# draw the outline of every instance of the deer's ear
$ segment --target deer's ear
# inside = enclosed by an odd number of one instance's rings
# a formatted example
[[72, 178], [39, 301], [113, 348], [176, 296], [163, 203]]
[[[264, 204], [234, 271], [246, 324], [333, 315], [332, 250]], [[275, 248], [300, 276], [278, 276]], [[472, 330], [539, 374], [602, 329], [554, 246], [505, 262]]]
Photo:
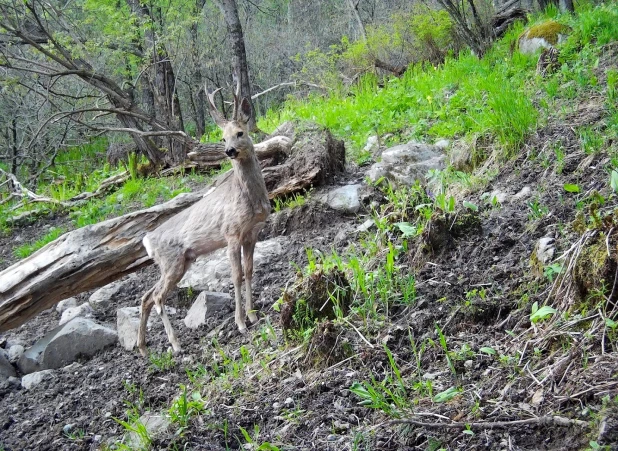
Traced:
[[245, 96], [241, 101], [240, 108], [239, 120], [245, 123], [245, 124], [249, 122], [252, 116], [252, 109], [251, 105], [249, 101]]

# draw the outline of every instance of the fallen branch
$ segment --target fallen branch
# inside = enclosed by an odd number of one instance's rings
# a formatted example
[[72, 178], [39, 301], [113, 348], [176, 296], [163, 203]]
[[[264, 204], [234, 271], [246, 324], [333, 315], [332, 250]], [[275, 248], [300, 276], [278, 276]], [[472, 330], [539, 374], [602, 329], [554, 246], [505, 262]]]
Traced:
[[492, 422], [474, 422], [470, 423], [458, 422], [447, 423], [435, 422], [425, 422], [409, 419], [403, 419], [393, 420], [377, 425], [376, 428], [380, 426], [388, 426], [402, 424], [408, 424], [421, 427], [437, 429], [437, 428], [460, 429], [491, 429], [508, 428], [525, 425], [549, 425], [569, 427], [570, 426], [578, 426], [584, 428], [589, 428], [590, 424], [585, 421], [556, 416], [544, 416], [520, 420]]

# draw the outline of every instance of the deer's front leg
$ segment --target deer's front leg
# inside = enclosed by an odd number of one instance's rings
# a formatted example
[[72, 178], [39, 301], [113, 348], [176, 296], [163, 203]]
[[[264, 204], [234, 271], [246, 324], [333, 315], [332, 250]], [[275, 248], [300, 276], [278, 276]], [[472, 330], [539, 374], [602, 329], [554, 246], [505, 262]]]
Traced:
[[240, 332], [244, 334], [247, 330], [244, 318], [244, 313], [242, 303], [241, 287], [242, 283], [241, 249], [240, 241], [228, 241], [228, 256], [231, 267], [232, 279], [235, 291], [235, 321]]
[[253, 257], [256, 241], [256, 237], [253, 237], [251, 240], [244, 243], [242, 248], [244, 264], [245, 287], [246, 293], [245, 307], [247, 316], [251, 323], [256, 323], [258, 319], [253, 307], [252, 294]]

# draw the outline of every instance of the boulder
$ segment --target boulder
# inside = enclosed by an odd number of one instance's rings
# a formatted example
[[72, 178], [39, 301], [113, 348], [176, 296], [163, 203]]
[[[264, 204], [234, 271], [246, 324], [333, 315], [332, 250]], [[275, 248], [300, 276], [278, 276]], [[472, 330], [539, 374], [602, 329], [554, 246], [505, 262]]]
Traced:
[[442, 149], [434, 145], [412, 142], [405, 144], [396, 146], [386, 150], [382, 154], [382, 161], [374, 164], [366, 174], [371, 181], [375, 182], [383, 177], [398, 185], [405, 185], [410, 186], [414, 185], [417, 180], [421, 181], [425, 181], [425, 177], [428, 171], [432, 169], [443, 169], [445, 164], [445, 155]]
[[75, 361], [80, 357], [90, 357], [106, 347], [115, 343], [118, 339], [116, 331], [98, 324], [89, 319], [78, 317], [49, 332], [22, 355], [18, 362], [19, 369], [25, 374], [46, 369], [54, 369], [62, 367]]
[[94, 311], [90, 304], [87, 302], [78, 306], [70, 307], [63, 311], [59, 324], [62, 325], [77, 317], [84, 317], [88, 318], [91, 317]]
[[571, 28], [552, 20], [546, 22], [535, 25], [525, 30], [518, 38], [519, 48], [520, 52], [524, 54], [533, 55], [541, 49], [546, 49], [551, 48], [565, 39]]
[[78, 306], [77, 305], [77, 299], [73, 297], [66, 299], [59, 302], [56, 307], [56, 311], [60, 314], [62, 315], [64, 311], [68, 309], [69, 308]]
[[357, 213], [361, 207], [359, 191], [362, 186], [359, 184], [355, 184], [353, 185], [348, 185], [336, 188], [322, 195], [316, 196], [316, 200], [319, 202], [327, 205], [334, 210], [344, 213]]
[[4, 355], [3, 353], [0, 353], [0, 381], [6, 380], [10, 377], [15, 377], [16, 373], [14, 368], [9, 361]]
[[[231, 282], [231, 270], [225, 247], [208, 255], [199, 258], [193, 263], [185, 274], [182, 280], [178, 283], [178, 287], [185, 288], [190, 287], [198, 291], [222, 291], [226, 290]], [[257, 242], [254, 254], [254, 268], [258, 268], [273, 259], [275, 259], [283, 253], [287, 238], [283, 237], [277, 237], [265, 241]]]
[[193, 329], [195, 329], [206, 323], [206, 319], [209, 314], [211, 315], [230, 307], [232, 302], [232, 298], [228, 293], [209, 292], [203, 291], [198, 296], [189, 310], [184, 320], [186, 327]]
[[44, 381], [49, 380], [55, 377], [55, 371], [50, 369], [48, 370], [43, 370], [28, 374], [22, 377], [21, 384], [24, 389], [28, 390], [34, 387]]

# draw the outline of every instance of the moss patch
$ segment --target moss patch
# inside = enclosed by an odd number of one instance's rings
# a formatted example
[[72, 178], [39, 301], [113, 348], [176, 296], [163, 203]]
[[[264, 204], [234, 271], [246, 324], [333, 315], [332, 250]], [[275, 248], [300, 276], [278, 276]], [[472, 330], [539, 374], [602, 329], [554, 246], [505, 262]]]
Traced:
[[537, 38], [546, 40], [549, 44], [555, 45], [558, 43], [559, 35], [567, 34], [570, 31], [570, 27], [564, 25], [552, 20], [550, 20], [543, 23], [535, 25], [525, 31], [520, 35], [519, 40], [524, 39], [532, 39]]

